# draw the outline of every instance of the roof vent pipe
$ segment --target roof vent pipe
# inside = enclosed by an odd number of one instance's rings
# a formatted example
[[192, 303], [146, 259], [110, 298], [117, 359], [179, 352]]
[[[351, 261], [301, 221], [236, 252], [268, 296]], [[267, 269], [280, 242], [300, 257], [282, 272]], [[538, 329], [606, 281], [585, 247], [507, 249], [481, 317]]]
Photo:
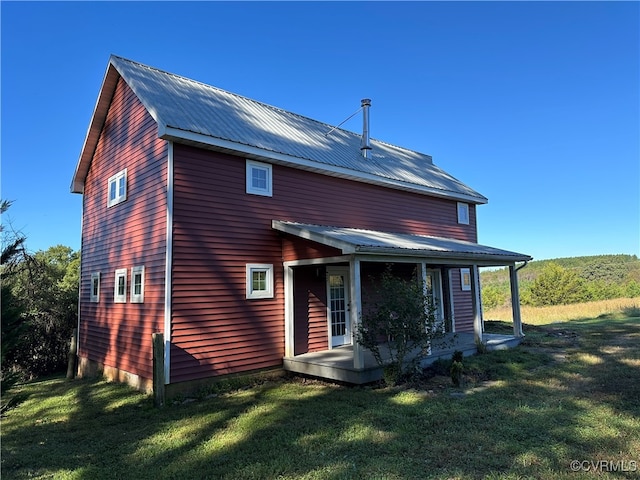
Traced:
[[362, 144], [361, 148], [362, 154], [365, 158], [368, 158], [371, 150], [369, 130], [369, 108], [371, 105], [371, 99], [361, 99], [361, 105], [363, 112], [363, 125]]

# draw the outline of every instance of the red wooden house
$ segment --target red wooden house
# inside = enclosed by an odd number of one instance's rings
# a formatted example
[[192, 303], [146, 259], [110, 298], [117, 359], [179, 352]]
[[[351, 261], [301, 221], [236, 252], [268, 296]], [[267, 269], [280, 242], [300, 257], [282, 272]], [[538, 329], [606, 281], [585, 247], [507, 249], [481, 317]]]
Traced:
[[149, 390], [152, 377], [152, 333], [164, 333], [164, 375], [167, 386], [188, 385], [217, 376], [277, 367], [360, 384], [381, 374], [353, 338], [367, 291], [367, 279], [390, 263], [398, 274], [420, 273], [439, 306], [446, 330], [484, 342], [478, 278], [478, 266], [510, 266], [515, 340], [521, 336], [516, 263], [530, 260], [529, 256], [477, 244], [476, 206], [487, 202], [486, 198], [437, 167], [429, 156], [368, 138], [368, 101], [363, 101], [364, 134], [359, 135], [225, 91], [118, 57], [111, 56], [72, 183], [72, 192], [83, 194], [82, 255], [78, 347], [80, 376], [96, 371]]

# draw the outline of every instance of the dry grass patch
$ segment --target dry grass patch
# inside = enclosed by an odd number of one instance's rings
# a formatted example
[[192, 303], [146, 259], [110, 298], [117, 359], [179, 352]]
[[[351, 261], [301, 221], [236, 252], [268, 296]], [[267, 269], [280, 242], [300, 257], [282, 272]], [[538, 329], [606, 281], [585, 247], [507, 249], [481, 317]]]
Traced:
[[[616, 299], [568, 305], [562, 305], [542, 307], [521, 306], [521, 314], [523, 322], [532, 325], [543, 325], [574, 320], [597, 318], [607, 315], [638, 316], [640, 311], [640, 298], [621, 298]], [[486, 319], [506, 321], [512, 321], [511, 307], [500, 307], [498, 308], [485, 310], [484, 315]]]

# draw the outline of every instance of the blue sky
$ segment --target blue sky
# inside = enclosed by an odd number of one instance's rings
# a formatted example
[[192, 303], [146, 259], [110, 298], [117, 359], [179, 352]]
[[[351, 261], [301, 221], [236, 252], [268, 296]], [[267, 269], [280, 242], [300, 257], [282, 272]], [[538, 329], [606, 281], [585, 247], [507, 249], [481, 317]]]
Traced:
[[[478, 208], [479, 243], [531, 254], [535, 259], [611, 253], [640, 254], [640, 3], [636, 2], [256, 2], [1, 2], [1, 197], [15, 202], [3, 220], [28, 236], [27, 245], [32, 252], [58, 244], [80, 248], [81, 196], [68, 190], [111, 53], [216, 86], [330, 124], [339, 124], [360, 106], [360, 98], [371, 97], [371, 134], [374, 138], [432, 155], [436, 164], [489, 198], [489, 203]], [[342, 126], [357, 132], [362, 127], [358, 116]]]

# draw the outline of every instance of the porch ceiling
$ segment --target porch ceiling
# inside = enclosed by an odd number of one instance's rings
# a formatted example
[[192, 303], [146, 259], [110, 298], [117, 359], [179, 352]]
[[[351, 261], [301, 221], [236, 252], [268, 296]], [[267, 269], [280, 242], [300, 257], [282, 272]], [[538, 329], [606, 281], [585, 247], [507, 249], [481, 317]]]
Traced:
[[277, 220], [272, 220], [272, 229], [339, 249], [345, 254], [349, 254], [424, 257], [458, 261], [467, 259], [471, 264], [494, 265], [506, 265], [518, 262], [529, 261], [533, 259], [528, 255], [455, 239], [439, 237], [339, 227], [306, 224]]

